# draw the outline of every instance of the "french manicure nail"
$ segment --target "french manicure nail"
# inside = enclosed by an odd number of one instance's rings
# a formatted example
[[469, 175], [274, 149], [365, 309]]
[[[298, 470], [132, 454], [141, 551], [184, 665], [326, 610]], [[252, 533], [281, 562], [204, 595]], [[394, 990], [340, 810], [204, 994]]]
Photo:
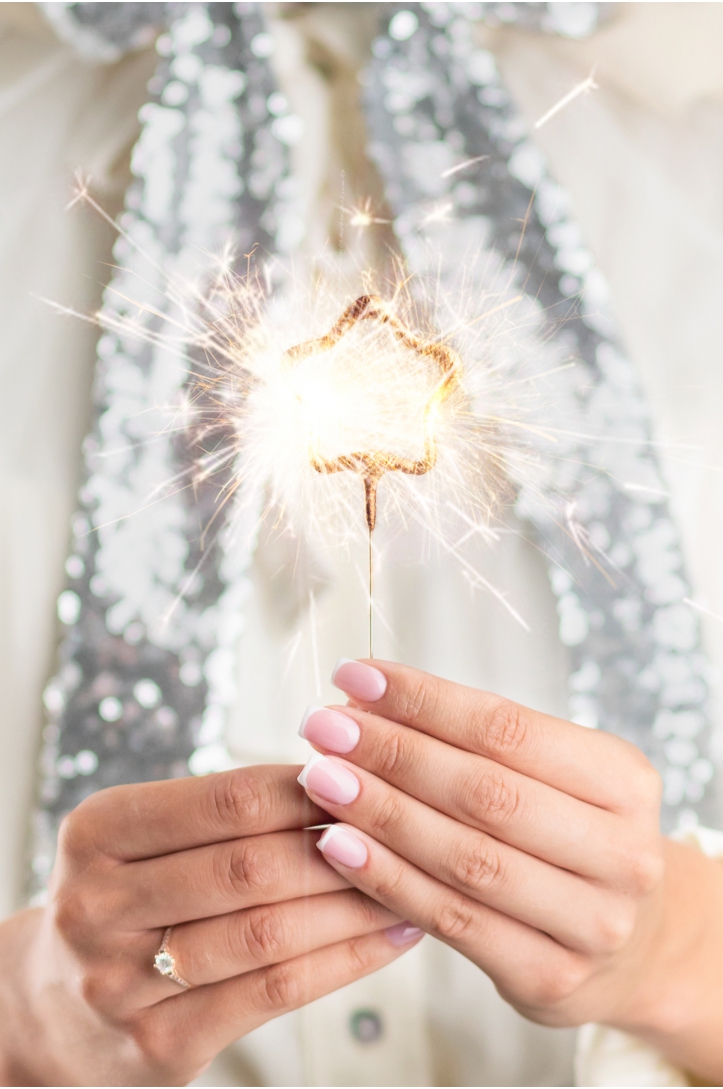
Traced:
[[342, 805], [349, 804], [358, 796], [360, 789], [360, 782], [350, 770], [333, 760], [318, 754], [313, 754], [298, 777], [298, 781], [307, 792], [312, 793], [324, 801], [334, 804]]
[[353, 698], [365, 703], [373, 703], [380, 699], [384, 694], [387, 688], [387, 680], [384, 674], [379, 670], [362, 662], [341, 658], [336, 664], [332, 673], [332, 683]]
[[300, 736], [315, 745], [335, 753], [344, 754], [351, 752], [356, 746], [360, 737], [360, 728], [354, 720], [345, 714], [326, 708], [310, 706], [304, 715], [298, 732]]
[[362, 867], [368, 858], [367, 848], [361, 839], [345, 828], [337, 825], [331, 825], [323, 834], [317, 842], [318, 849], [326, 856], [349, 868], [356, 869]]
[[392, 945], [399, 947], [406, 945], [412, 942], [425, 932], [421, 929], [408, 922], [404, 921], [386, 929], [385, 932]]

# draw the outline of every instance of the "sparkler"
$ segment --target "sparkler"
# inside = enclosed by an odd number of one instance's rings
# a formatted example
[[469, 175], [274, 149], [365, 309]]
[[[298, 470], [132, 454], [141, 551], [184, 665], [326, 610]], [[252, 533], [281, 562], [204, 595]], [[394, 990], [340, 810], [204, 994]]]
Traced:
[[457, 384], [461, 367], [458, 355], [445, 344], [425, 341], [414, 335], [386, 308], [379, 297], [367, 295], [360, 297], [346, 310], [328, 333], [321, 338], [305, 342], [288, 350], [283, 358], [290, 363], [327, 351], [335, 345], [357, 321], [376, 320], [391, 327], [397, 340], [417, 354], [435, 360], [442, 373], [442, 377], [423, 409], [424, 429], [424, 452], [422, 457], [416, 460], [384, 450], [359, 451], [328, 460], [313, 450], [309, 451], [311, 464], [318, 473], [330, 473], [351, 470], [360, 474], [364, 482], [366, 519], [369, 531], [373, 532], [376, 522], [376, 497], [378, 482], [386, 472], [399, 471], [411, 475], [424, 475], [433, 467], [437, 459], [433, 422], [437, 408], [446, 400]]
[[[526, 622], [462, 551], [470, 536], [490, 537], [488, 527], [520, 485], [541, 496], [535, 481], [541, 464], [540, 444], [558, 440], [535, 424], [545, 405], [538, 382], [566, 368], [538, 337], [539, 309], [510, 290], [508, 275], [491, 267], [485, 290], [463, 284], [442, 286], [435, 274], [409, 279], [400, 267], [382, 295], [364, 273], [367, 290], [342, 309], [337, 293], [318, 284], [301, 291], [289, 277], [286, 290], [271, 297], [263, 267], [242, 277], [232, 271], [235, 261], [226, 253], [205, 282], [167, 278], [160, 294], [140, 303], [123, 294], [122, 307], [89, 317], [103, 327], [144, 339], [187, 360], [189, 379], [177, 404], [168, 406], [168, 430], [189, 435], [198, 454], [171, 479], [147, 497], [145, 506], [161, 501], [165, 495], [214, 479], [218, 480], [218, 507], [203, 536], [220, 529], [226, 512], [245, 535], [251, 524], [241, 510], [259, 510], [255, 517], [309, 532], [320, 543], [353, 541], [359, 521], [356, 494], [341, 478], [362, 478], [369, 567], [369, 654], [373, 654], [374, 581], [373, 542], [380, 480], [389, 474], [385, 508], [401, 524], [416, 523], [458, 562], [471, 587], [486, 589], [524, 626]], [[85, 200], [111, 222], [80, 181], [76, 200]], [[160, 287], [161, 269], [148, 257], [150, 272]]]
[[333, 458], [324, 458], [313, 446], [309, 452], [310, 463], [317, 472], [327, 474], [350, 470], [361, 475], [364, 485], [366, 522], [368, 530], [369, 558], [369, 656], [373, 657], [373, 536], [377, 514], [377, 487], [384, 473], [397, 471], [416, 476], [427, 474], [437, 461], [437, 454], [434, 424], [439, 407], [447, 400], [458, 383], [461, 364], [457, 353], [444, 343], [427, 341], [416, 336], [385, 307], [381, 298], [364, 294], [348, 307], [325, 336], [299, 344], [285, 352], [284, 361], [291, 364], [317, 355], [333, 348], [358, 321], [375, 321], [389, 326], [396, 340], [421, 358], [431, 360], [440, 368], [441, 377], [422, 408], [423, 426], [423, 454], [417, 458], [405, 457], [386, 449], [359, 450]]
[[[224, 379], [217, 364], [207, 382], [219, 406], [219, 420], [230, 419], [239, 445], [232, 486], [242, 495], [267, 488], [266, 510], [277, 524], [302, 527], [322, 546], [356, 539], [359, 522], [354, 476], [362, 478], [369, 566], [370, 637], [376, 609], [373, 590], [373, 543], [379, 481], [389, 479], [384, 490], [386, 525], [418, 525], [427, 539], [452, 555], [471, 587], [488, 590], [523, 627], [527, 626], [504, 595], [494, 587], [463, 552], [470, 535], [487, 540], [487, 525], [497, 522], [521, 483], [535, 493], [541, 446], [558, 440], [533, 424], [546, 400], [537, 383], [560, 371], [536, 335], [540, 311], [517, 294], [511, 296], [507, 274], [491, 275], [488, 291], [443, 288], [435, 276], [405, 279], [400, 268], [383, 297], [369, 292], [350, 303], [339, 316], [338, 296], [317, 284], [313, 294], [289, 292], [287, 309], [272, 315], [249, 283], [228, 283], [229, 308], [238, 316], [223, 319], [230, 328], [229, 352], [235, 361]], [[250, 307], [256, 324], [249, 325], [238, 314]], [[300, 339], [298, 325], [315, 333]], [[224, 393], [224, 380], [235, 387]]]

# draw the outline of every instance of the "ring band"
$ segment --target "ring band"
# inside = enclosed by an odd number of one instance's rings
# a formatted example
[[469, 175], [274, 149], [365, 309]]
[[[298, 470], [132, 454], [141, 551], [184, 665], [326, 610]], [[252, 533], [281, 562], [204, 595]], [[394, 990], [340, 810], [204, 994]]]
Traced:
[[170, 937], [173, 927], [168, 927], [164, 934], [160, 948], [154, 959], [154, 967], [160, 974], [178, 984], [185, 989], [189, 989], [192, 986], [176, 972], [174, 959], [168, 947]]

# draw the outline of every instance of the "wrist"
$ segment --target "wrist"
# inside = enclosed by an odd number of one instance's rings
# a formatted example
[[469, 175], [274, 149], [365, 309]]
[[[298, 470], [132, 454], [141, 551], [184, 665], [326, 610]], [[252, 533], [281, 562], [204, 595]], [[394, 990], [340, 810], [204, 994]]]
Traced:
[[634, 1035], [659, 1048], [667, 1058], [705, 1079], [717, 1081], [723, 1074], [723, 970], [723, 936], [720, 922], [723, 917], [723, 865], [694, 849], [666, 839], [664, 848], [666, 865], [662, 886], [653, 899], [640, 938], [620, 981], [620, 991], [626, 996], [605, 1022]]

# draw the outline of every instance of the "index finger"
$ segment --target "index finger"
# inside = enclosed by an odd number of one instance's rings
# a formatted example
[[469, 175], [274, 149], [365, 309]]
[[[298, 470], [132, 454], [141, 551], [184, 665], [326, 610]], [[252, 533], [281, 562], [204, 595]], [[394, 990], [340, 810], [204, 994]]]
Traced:
[[494, 694], [464, 686], [400, 664], [377, 660], [340, 661], [334, 671], [332, 682], [349, 696], [355, 705], [439, 739], [457, 747], [488, 758], [589, 803], [607, 808], [633, 809], [647, 769], [650, 773], [651, 790], [656, 774], [643, 754], [627, 741], [528, 708]]
[[308, 799], [296, 780], [300, 766], [267, 765], [237, 769], [212, 775], [114, 787], [93, 794], [79, 805], [65, 820], [61, 829], [62, 840], [76, 855], [99, 852], [115, 860], [124, 862], [159, 856], [208, 844], [264, 833], [302, 828], [329, 821], [328, 816]]

